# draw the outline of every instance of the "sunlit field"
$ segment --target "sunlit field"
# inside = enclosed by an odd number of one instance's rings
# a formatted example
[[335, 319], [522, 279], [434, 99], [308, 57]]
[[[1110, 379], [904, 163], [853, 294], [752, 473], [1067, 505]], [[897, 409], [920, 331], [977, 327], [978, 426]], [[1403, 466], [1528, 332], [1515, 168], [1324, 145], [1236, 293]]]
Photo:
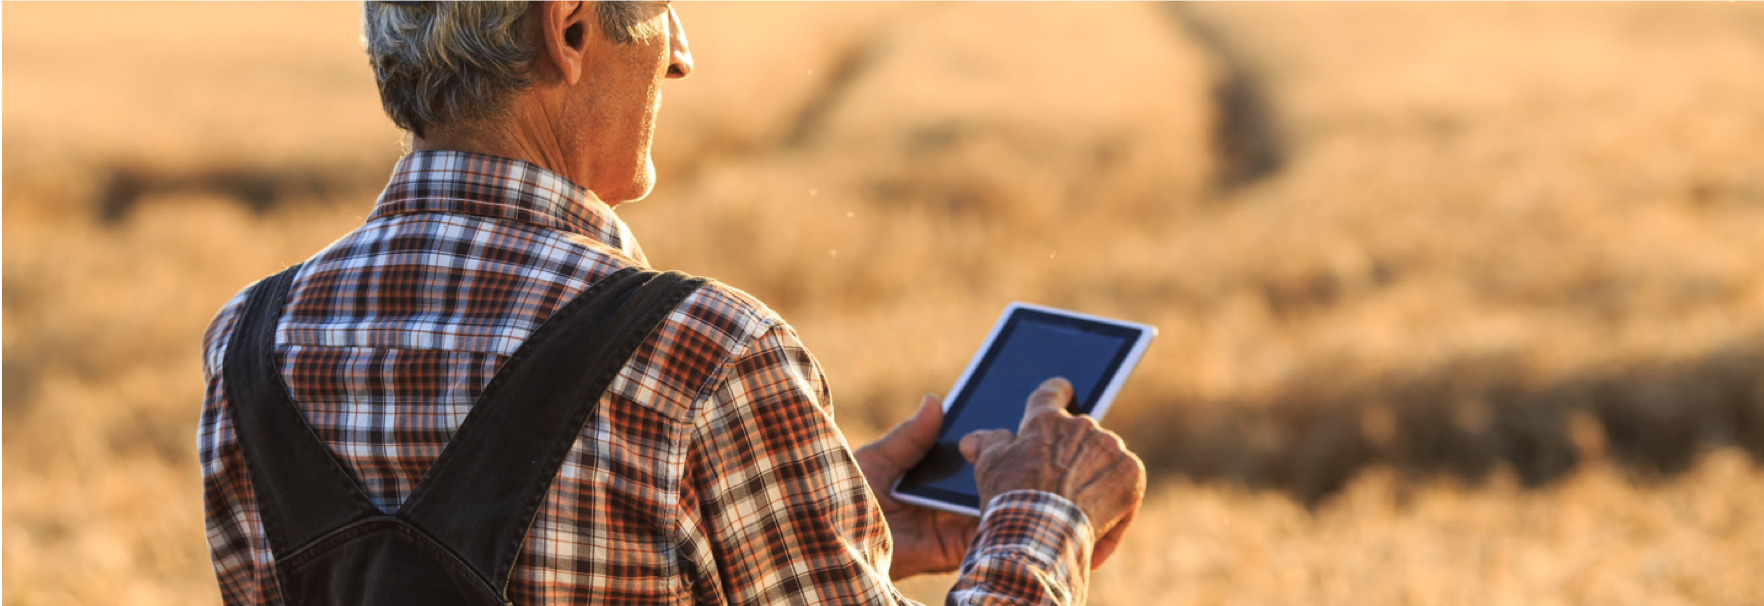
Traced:
[[[1095, 604], [1764, 604], [1764, 144], [1764, 6], [1742, 3], [1683, 5], [740, 4], [678, 2], [698, 67], [693, 78], [668, 84], [654, 153], [661, 184], [648, 199], [620, 208], [655, 266], [710, 276], [755, 294], [789, 319], [828, 371], [840, 424], [853, 443], [867, 441], [910, 412], [921, 393], [946, 391], [1005, 304], [1018, 299], [1155, 324], [1161, 335], [1105, 421], [1145, 457], [1154, 485], [1132, 535], [1088, 589]], [[399, 134], [383, 116], [357, 38], [358, 4], [13, 4], [3, 6], [4, 605], [217, 604], [204, 536], [194, 432], [202, 395], [199, 338], [213, 312], [243, 285], [303, 259], [360, 223], [400, 152]], [[938, 603], [950, 577], [910, 580], [908, 595]]]

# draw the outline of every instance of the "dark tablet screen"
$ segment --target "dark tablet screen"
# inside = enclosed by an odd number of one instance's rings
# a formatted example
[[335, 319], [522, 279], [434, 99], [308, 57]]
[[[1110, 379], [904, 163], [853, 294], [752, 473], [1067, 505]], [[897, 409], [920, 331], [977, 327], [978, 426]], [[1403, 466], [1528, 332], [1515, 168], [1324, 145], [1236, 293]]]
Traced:
[[1136, 329], [1027, 309], [1017, 309], [999, 331], [996, 339], [947, 409], [938, 442], [924, 460], [905, 474], [898, 491], [975, 508], [980, 507], [973, 467], [960, 455], [958, 443], [963, 436], [976, 430], [1002, 428], [1015, 431], [1022, 420], [1028, 396], [1046, 379], [1056, 376], [1065, 377], [1074, 385], [1074, 398], [1069, 410], [1074, 414], [1091, 413], [1141, 333]]

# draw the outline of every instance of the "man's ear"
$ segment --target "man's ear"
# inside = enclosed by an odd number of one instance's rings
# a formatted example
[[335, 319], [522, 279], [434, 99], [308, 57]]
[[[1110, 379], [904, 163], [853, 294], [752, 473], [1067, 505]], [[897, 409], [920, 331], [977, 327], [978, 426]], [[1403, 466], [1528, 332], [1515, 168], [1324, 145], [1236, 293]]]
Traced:
[[569, 85], [575, 85], [580, 80], [587, 57], [588, 39], [593, 34], [595, 9], [592, 2], [566, 1], [540, 3], [540, 35], [543, 54], [551, 60], [564, 82]]

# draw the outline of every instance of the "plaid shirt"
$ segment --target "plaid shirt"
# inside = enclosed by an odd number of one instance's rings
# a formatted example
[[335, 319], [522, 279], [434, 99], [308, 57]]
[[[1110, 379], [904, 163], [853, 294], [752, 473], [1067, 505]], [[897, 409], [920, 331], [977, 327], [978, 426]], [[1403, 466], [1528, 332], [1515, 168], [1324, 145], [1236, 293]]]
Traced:
[[[514, 604], [614, 604], [907, 603], [889, 582], [891, 535], [832, 416], [830, 395], [818, 365], [782, 318], [742, 291], [712, 282], [682, 303], [624, 366], [574, 445], [531, 526], [508, 587]], [[402, 159], [366, 223], [316, 255], [299, 271], [276, 329], [275, 353], [281, 374], [309, 424], [383, 511], [394, 512], [439, 454], [499, 366], [552, 312], [598, 279], [646, 261], [624, 224], [589, 192], [546, 170], [521, 161], [451, 152], [416, 152]], [[1086, 519], [1069, 501], [1047, 493], [1018, 491], [993, 502], [951, 597], [952, 603], [1081, 603], [1091, 540]], [[208, 538], [222, 594], [227, 604], [280, 604], [273, 561], [229, 416], [220, 366], [244, 293], [222, 308], [205, 335], [206, 396], [198, 435]]]

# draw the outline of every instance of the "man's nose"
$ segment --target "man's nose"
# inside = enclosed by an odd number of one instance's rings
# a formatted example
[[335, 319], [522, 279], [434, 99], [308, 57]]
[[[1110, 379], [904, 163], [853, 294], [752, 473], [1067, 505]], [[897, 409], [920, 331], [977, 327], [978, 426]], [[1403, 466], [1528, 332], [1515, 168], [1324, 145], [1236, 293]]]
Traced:
[[685, 33], [677, 14], [670, 6], [668, 12], [669, 27], [670, 61], [668, 73], [668, 78], [686, 78], [693, 72], [693, 62]]

